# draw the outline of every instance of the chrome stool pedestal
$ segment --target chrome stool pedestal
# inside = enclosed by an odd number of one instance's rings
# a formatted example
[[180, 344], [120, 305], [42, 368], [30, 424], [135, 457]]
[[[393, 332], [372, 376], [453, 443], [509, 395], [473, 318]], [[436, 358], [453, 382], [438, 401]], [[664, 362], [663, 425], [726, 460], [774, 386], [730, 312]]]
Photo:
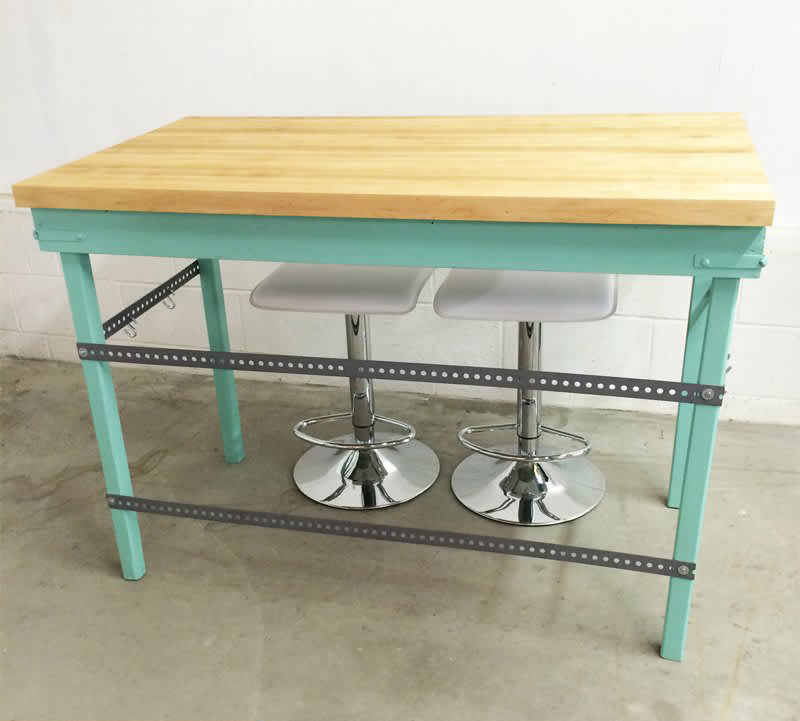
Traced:
[[[521, 388], [518, 392], [517, 422], [463, 428], [458, 437], [461, 443], [475, 452], [456, 467], [451, 482], [453, 492], [460, 502], [474, 512], [500, 522], [530, 526], [550, 525], [570, 521], [587, 513], [600, 503], [605, 493], [605, 478], [598, 468], [586, 457], [590, 450], [590, 443], [580, 436], [545, 426], [540, 423], [541, 391]], [[520, 370], [540, 370], [541, 323], [519, 322], [518, 358]], [[471, 436], [511, 430], [516, 431], [516, 442], [498, 447], [483, 446], [471, 441]]]
[[[439, 475], [439, 462], [435, 453], [426, 445], [415, 439], [416, 431], [410, 424], [375, 414], [373, 387], [371, 379], [350, 378], [351, 411], [301, 420], [292, 429], [297, 437], [315, 445], [296, 462], [293, 473], [296, 485], [303, 494], [320, 504], [349, 509], [366, 509], [393, 506], [413, 499], [431, 486]], [[358, 360], [369, 360], [368, 316], [351, 314], [345, 316], [348, 358]], [[320, 438], [305, 432], [310, 426], [350, 418], [354, 429], [350, 433], [331, 439]], [[396, 433], [375, 429], [378, 423], [400, 431]]]

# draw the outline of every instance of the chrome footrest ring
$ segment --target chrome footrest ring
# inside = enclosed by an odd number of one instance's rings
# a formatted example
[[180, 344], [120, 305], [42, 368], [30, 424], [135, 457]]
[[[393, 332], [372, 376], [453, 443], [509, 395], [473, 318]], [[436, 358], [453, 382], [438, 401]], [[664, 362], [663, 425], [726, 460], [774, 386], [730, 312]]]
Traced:
[[516, 423], [506, 423], [467, 427], [458, 432], [458, 438], [461, 444], [467, 448], [480, 454], [508, 461], [536, 463], [534, 462], [554, 462], [582, 456], [590, 452], [591, 446], [590, 442], [581, 436], [543, 425], [540, 426], [541, 431], [547, 433], [564, 437], [581, 444], [578, 448], [560, 453], [539, 455], [533, 454], [517, 454], [495, 448], [483, 446], [469, 440], [468, 436], [483, 433], [512, 430], [516, 431]]
[[304, 432], [307, 427], [323, 423], [352, 418], [351, 412], [342, 412], [302, 420], [294, 425], [292, 430], [295, 436], [313, 445], [342, 450], [373, 450], [394, 447], [408, 443], [416, 437], [416, 432], [413, 426], [398, 420], [378, 415], [374, 416], [376, 422], [381, 422], [401, 430], [401, 435], [379, 441], [352, 442], [323, 439]]

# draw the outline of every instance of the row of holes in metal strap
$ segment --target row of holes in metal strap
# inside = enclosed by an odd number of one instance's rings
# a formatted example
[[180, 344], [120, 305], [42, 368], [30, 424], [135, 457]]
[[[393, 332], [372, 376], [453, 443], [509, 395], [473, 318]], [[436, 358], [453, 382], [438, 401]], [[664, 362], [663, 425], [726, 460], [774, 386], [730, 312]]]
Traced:
[[217, 511], [200, 508], [186, 507], [167, 503], [157, 504], [131, 500], [110, 498], [111, 504], [116, 507], [126, 507], [132, 510], [153, 511], [163, 510], [169, 513], [179, 514], [221, 521], [238, 521], [268, 526], [278, 526], [325, 531], [335, 533], [358, 534], [411, 541], [430, 542], [443, 545], [464, 546], [494, 550], [545, 555], [567, 558], [589, 560], [598, 563], [624, 565], [654, 569], [672, 571], [672, 565], [639, 560], [633, 560], [613, 555], [600, 555], [595, 553], [550, 549], [529, 543], [511, 543], [432, 534], [377, 527], [367, 527], [311, 520], [289, 519], [271, 516], [254, 515], [230, 511]]
[[199, 265], [195, 262], [179, 274], [170, 279], [163, 288], [141, 298], [134, 304], [128, 307], [123, 313], [104, 324], [104, 330], [114, 332], [134, 320], [142, 313], [155, 305], [176, 289], [183, 285], [199, 273]]
[[[111, 358], [123, 358], [200, 363], [210, 365], [223, 365], [259, 368], [267, 367], [291, 370], [312, 370], [345, 372], [345, 366], [310, 362], [248, 360], [231, 358], [226, 362], [226, 358], [213, 356], [131, 351], [115, 351], [107, 349], [97, 350], [91, 349], [88, 354]], [[360, 366], [356, 372], [391, 376], [395, 375], [427, 378], [460, 379], [466, 380], [506, 382], [510, 384], [520, 384], [518, 375], [485, 374], [451, 371], [432, 371], [376, 366]], [[573, 380], [574, 381], [539, 378], [539, 386], [595, 389], [628, 392], [628, 384], [622, 384]], [[678, 392], [675, 388], [670, 388], [632, 385], [629, 389], [635, 393], [641, 393], [675, 396]], [[689, 392], [685, 389], [680, 391], [681, 397], [689, 397]], [[537, 383], [534, 378], [529, 378], [528, 383], [532, 385]]]
[[[90, 356], [122, 360], [126, 358], [133, 359], [158, 360], [195, 363], [213, 365], [226, 365], [225, 357], [188, 354], [163, 353], [122, 350], [112, 350], [104, 348], [89, 348], [88, 352]], [[230, 358], [227, 364], [256, 367], [274, 367], [292, 369], [326, 370], [344, 372], [345, 368], [340, 363], [335, 366], [331, 364], [273, 361], [258, 361]], [[412, 371], [412, 375], [416, 372]]]

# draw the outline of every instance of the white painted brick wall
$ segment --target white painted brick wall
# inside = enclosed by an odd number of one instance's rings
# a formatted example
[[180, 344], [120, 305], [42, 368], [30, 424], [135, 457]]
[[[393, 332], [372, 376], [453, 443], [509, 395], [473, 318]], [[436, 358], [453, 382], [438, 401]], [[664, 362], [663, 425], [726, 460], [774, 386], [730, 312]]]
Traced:
[[[800, 229], [774, 228], [768, 234], [769, 264], [760, 280], [743, 282], [733, 342], [733, 369], [728, 378], [729, 395], [723, 408], [724, 418], [781, 423], [800, 423], [800, 375], [796, 370], [800, 356], [800, 323], [796, 287], [800, 271]], [[543, 328], [544, 367], [566, 371], [602, 373], [669, 379], [679, 379], [690, 282], [687, 278], [657, 277], [621, 277], [618, 313], [609, 320], [596, 323], [549, 324]], [[57, 256], [39, 251], [33, 238], [29, 211], [15, 209], [7, 196], [0, 204], [0, 355], [76, 361], [74, 336]], [[415, 311], [407, 316], [375, 316], [372, 320], [373, 355], [377, 358], [514, 366], [516, 361], [516, 324], [441, 320], [432, 310], [433, 289], [446, 273], [439, 269], [425, 290]], [[343, 356], [345, 348], [342, 319], [324, 314], [279, 313], [256, 310], [249, 305], [249, 290], [270, 270], [270, 263], [223, 261], [222, 268], [231, 341], [234, 349]], [[190, 260], [94, 256], [93, 261], [101, 308], [105, 319], [185, 265]], [[160, 304], [140, 320], [135, 342], [120, 332], [114, 342], [203, 347], [205, 332], [198, 279], [177, 293], [177, 309], [170, 311]], [[675, 412], [674, 404], [588, 396], [546, 394], [546, 402], [555, 404]], [[512, 398], [512, 391], [455, 386], [384, 381], [381, 385], [460, 397]], [[342, 381], [286, 375], [280, 381], [329, 383]], [[253, 372], [248, 375], [267, 381], [277, 378]]]

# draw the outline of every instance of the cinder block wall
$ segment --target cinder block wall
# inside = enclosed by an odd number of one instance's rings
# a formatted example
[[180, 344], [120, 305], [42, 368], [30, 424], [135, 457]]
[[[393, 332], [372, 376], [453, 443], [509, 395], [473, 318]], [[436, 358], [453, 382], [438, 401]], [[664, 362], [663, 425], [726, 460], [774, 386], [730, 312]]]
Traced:
[[[800, 233], [775, 229], [769, 233], [770, 261], [760, 281], [743, 281], [732, 350], [732, 369], [727, 380], [730, 393], [722, 410], [725, 418], [781, 423], [800, 423], [800, 375], [795, 371], [800, 352], [800, 314], [791, 299], [800, 273]], [[622, 276], [617, 315], [596, 323], [545, 324], [543, 333], [544, 365], [554, 370], [679, 379], [690, 284], [689, 278]], [[76, 362], [74, 335], [57, 255], [39, 251], [33, 237], [30, 213], [10, 206], [0, 212], [0, 354]], [[405, 316], [375, 316], [372, 320], [373, 357], [377, 358], [514, 367], [516, 360], [516, 325], [510, 323], [441, 320], [431, 306], [434, 290], [447, 271], [440, 268], [426, 287], [414, 312]], [[249, 291], [273, 266], [267, 263], [223, 261], [222, 268], [232, 349], [265, 352], [329, 355], [344, 355], [344, 322], [327, 314], [266, 312], [249, 306]], [[93, 265], [103, 317], [108, 317], [183, 267], [189, 260], [93, 256]], [[202, 348], [205, 330], [197, 278], [177, 292], [175, 310], [159, 305], [139, 320], [135, 342], [120, 332], [113, 342]], [[651, 410], [674, 413], [674, 404], [550, 393], [547, 402], [559, 405]], [[450, 396], [512, 398], [513, 392], [472, 387], [385, 381], [381, 385]], [[332, 383], [331, 379], [247, 374], [268, 381]]]

